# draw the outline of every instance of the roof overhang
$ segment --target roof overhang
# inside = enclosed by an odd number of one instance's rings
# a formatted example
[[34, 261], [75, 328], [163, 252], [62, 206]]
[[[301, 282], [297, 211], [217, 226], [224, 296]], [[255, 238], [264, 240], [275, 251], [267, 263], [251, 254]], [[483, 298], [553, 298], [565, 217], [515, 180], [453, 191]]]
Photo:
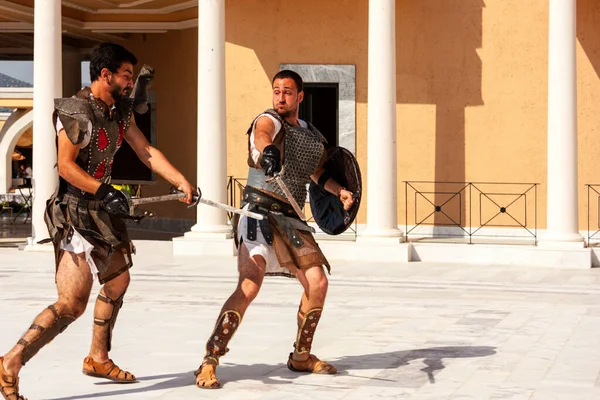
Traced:
[[[104, 41], [123, 41], [128, 39], [132, 33], [162, 33], [196, 27], [198, 18], [198, 0], [192, 0], [70, 0], [62, 2], [62, 15], [63, 45], [66, 50], [86, 52], [95, 44]], [[29, 60], [33, 58], [34, 0], [0, 0], [0, 59]]]

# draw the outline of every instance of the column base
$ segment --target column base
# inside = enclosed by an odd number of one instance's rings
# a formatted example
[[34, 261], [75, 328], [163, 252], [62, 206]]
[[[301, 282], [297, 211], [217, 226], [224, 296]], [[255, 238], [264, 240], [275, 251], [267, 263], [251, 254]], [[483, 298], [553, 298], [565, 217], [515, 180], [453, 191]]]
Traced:
[[549, 232], [547, 231], [543, 234], [542, 234], [538, 242], [538, 246], [541, 247], [566, 248], [571, 249], [585, 248], [585, 244], [583, 236], [579, 232], [571, 233], [563, 233]]
[[33, 237], [28, 237], [26, 243], [25, 248], [24, 246], [23, 251], [32, 252], [54, 252], [54, 247], [52, 243], [40, 244], [37, 243], [37, 239], [35, 242]]
[[226, 224], [222, 225], [212, 225], [196, 224], [191, 227], [190, 232], [186, 232], [186, 236], [189, 234], [229, 234], [231, 231], [231, 226]]
[[393, 242], [398, 243], [403, 243], [405, 239], [404, 233], [400, 229], [390, 228], [370, 228], [367, 226], [366, 230], [360, 233], [357, 237], [357, 241], [361, 241], [365, 242], [369, 241], [391, 243]]
[[186, 232], [183, 237], [179, 237], [173, 238], [173, 255], [200, 255], [223, 256], [233, 256], [234, 244], [230, 234], [230, 228], [224, 229], [223, 227], [220, 232], [214, 226], [210, 229], [205, 229], [208, 227], [202, 227], [206, 231], [195, 231], [193, 226], [192, 231]]

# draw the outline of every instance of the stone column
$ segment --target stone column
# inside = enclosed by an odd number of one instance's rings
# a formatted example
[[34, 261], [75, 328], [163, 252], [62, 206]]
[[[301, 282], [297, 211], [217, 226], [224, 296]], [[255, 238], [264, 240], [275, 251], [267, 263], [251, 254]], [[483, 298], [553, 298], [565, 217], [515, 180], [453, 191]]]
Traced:
[[33, 126], [33, 160], [32, 164], [33, 176], [32, 180], [33, 186], [32, 235], [28, 240], [28, 249], [34, 249], [47, 246], [38, 246], [37, 242], [49, 236], [44, 220], [44, 214], [46, 201], [56, 189], [58, 177], [56, 165], [57, 160], [56, 147], [56, 134], [52, 124], [52, 115], [54, 107], [54, 98], [62, 97], [62, 33], [61, 2], [53, 0], [35, 0], [34, 7], [34, 73]]
[[404, 235], [398, 228], [397, 199], [397, 178], [396, 167], [397, 163], [396, 134], [396, 85], [395, 0], [369, 0], [368, 54], [368, 136], [367, 187], [365, 192], [367, 197], [367, 228], [362, 236], [369, 237], [387, 237], [396, 238]]
[[[197, 182], [204, 195], [212, 200], [222, 203], [226, 203], [226, 163], [227, 159], [226, 142], [225, 85], [225, 8], [223, 0], [201, 0], [199, 4], [198, 41], [198, 106], [197, 157]], [[192, 228], [192, 232], [222, 233], [228, 231], [226, 213], [216, 208], [204, 206], [199, 206], [197, 210], [197, 224]]]
[[583, 240], [578, 228], [578, 172], [577, 105], [576, 40], [576, 0], [549, 0], [549, 44], [548, 77], [548, 97], [547, 188], [547, 227], [540, 244], [548, 244], [560, 242], [565, 243], [571, 242], [580, 247]]
[[[205, 197], [216, 202], [227, 203], [226, 163], [227, 159], [226, 139], [225, 86], [225, 5], [223, 0], [200, 0], [198, 6], [199, 11], [198, 28], [198, 106], [197, 155], [197, 183]], [[227, 214], [219, 209], [200, 204], [197, 209], [196, 223], [184, 237], [174, 239], [173, 246], [174, 254], [190, 254], [223, 253], [221, 246], [214, 242], [222, 242], [228, 245], [225, 239], [231, 228], [227, 223]]]

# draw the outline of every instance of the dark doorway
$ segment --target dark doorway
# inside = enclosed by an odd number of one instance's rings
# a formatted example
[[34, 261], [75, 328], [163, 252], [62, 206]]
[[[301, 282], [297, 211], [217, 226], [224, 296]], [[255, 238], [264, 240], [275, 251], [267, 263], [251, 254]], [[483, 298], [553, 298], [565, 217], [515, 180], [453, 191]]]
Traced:
[[338, 107], [339, 87], [338, 83], [304, 83], [304, 100], [300, 105], [299, 114], [299, 118], [311, 123], [324, 135], [327, 140], [326, 149], [338, 145], [338, 115], [339, 111]]
[[[130, 183], [138, 181], [153, 181], [154, 177], [152, 172], [138, 157], [127, 141], [123, 141], [122, 146], [115, 155], [111, 176], [114, 183]], [[135, 121], [137, 126], [144, 135], [150, 144], [154, 146], [155, 144], [152, 137], [152, 132], [151, 128], [153, 115], [154, 110], [151, 103], [148, 103], [149, 111], [144, 114], [139, 114], [134, 112]]]

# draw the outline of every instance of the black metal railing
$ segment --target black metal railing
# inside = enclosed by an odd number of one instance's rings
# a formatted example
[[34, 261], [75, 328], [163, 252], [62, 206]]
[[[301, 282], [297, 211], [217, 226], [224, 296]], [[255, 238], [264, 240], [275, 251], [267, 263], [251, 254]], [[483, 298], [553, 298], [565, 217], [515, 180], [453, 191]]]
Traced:
[[[238, 208], [241, 207], [243, 191], [245, 187], [247, 180], [246, 178], [236, 178], [232, 176], [228, 176], [227, 190], [228, 196], [228, 205], [230, 205]], [[350, 232], [354, 235], [354, 239], [356, 239], [357, 233], [358, 223], [356, 219], [351, 227], [350, 226], [346, 232]], [[312, 212], [310, 212], [310, 216], [307, 220], [307, 222], [315, 222]], [[310, 203], [307, 198], [305, 205], [305, 210], [310, 210]], [[230, 222], [233, 215], [233, 213], [228, 213], [228, 219]]]
[[[228, 199], [228, 205], [238, 208], [240, 208], [242, 203], [242, 199], [243, 191], [246, 185], [245, 182], [248, 180], [245, 178], [236, 178], [232, 176], [229, 176], [227, 185]], [[233, 216], [233, 213], [228, 213], [228, 220], [230, 221]]]
[[[525, 239], [530, 239], [537, 245], [537, 183], [452, 182], [419, 181], [405, 181], [405, 227], [406, 237], [458, 237], [467, 239], [470, 245], [475, 237]], [[493, 228], [505, 228], [492, 231], [483, 228]]]
[[[600, 240], [600, 184], [586, 184], [587, 190], [587, 240], [588, 246], [596, 242], [596, 245]], [[592, 220], [594, 220], [594, 226], [592, 229]], [[595, 204], [591, 204], [595, 201]]]

